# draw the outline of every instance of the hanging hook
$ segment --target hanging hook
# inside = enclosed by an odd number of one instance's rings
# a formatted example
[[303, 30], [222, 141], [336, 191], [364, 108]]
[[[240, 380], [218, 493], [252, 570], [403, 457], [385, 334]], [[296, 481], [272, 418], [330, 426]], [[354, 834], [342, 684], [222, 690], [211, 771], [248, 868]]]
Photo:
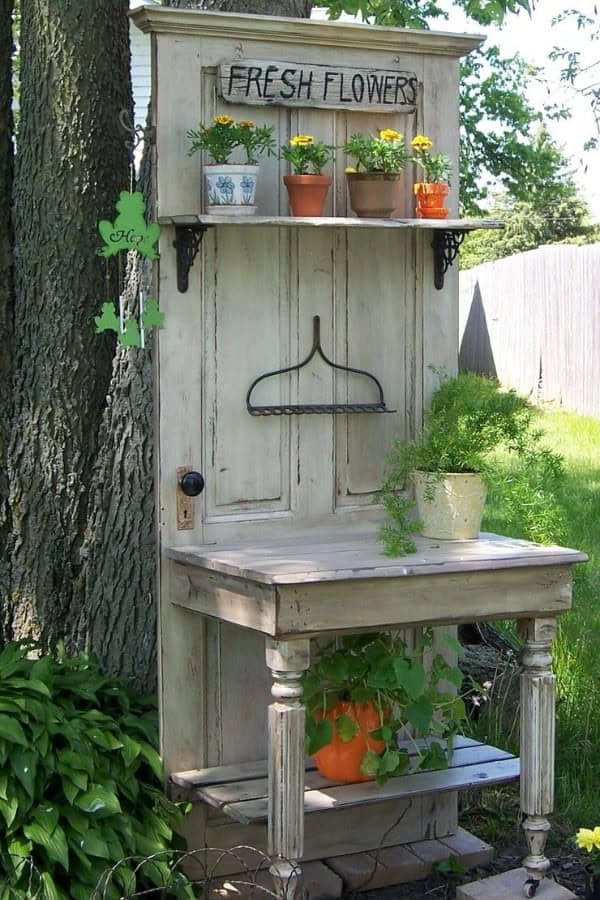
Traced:
[[119, 122], [123, 130], [127, 133], [132, 136], [130, 140], [125, 140], [125, 145], [133, 154], [142, 142], [153, 144], [155, 139], [155, 129], [151, 126], [134, 125], [129, 109], [122, 109], [119, 114]]

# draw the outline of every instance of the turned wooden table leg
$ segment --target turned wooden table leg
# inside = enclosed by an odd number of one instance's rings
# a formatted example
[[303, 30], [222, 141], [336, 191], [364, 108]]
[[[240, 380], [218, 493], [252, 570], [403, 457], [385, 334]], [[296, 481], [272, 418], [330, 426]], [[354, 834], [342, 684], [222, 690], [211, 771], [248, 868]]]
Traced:
[[273, 678], [272, 691], [274, 702], [269, 706], [268, 763], [269, 793], [268, 828], [268, 849], [273, 861], [270, 871], [273, 876], [278, 897], [293, 900], [299, 894], [300, 868], [297, 862], [303, 856], [304, 830], [304, 755], [305, 709], [301, 702], [302, 692], [301, 679], [310, 662], [310, 642], [306, 640], [283, 642], [267, 640], [266, 659]]
[[536, 894], [540, 881], [547, 875], [551, 864], [544, 852], [550, 825], [547, 816], [553, 811], [554, 789], [555, 695], [551, 650], [556, 631], [556, 619], [528, 619], [520, 625], [525, 642], [522, 654], [521, 687], [521, 808], [523, 816], [523, 828], [527, 839], [529, 852], [523, 863], [527, 873], [527, 880], [524, 888], [525, 896], [532, 897]]

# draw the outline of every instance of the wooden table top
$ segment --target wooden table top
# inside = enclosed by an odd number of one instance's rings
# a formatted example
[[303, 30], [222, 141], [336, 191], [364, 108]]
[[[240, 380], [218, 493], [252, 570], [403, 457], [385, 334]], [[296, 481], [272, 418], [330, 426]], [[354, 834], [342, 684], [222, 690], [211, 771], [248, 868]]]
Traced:
[[228, 543], [166, 548], [166, 556], [182, 564], [267, 585], [295, 585], [312, 583], [472, 572], [542, 566], [563, 566], [586, 561], [588, 556], [576, 550], [552, 545], [542, 545], [483, 532], [480, 539], [468, 541], [445, 541], [416, 537], [417, 552], [397, 558], [385, 556], [374, 525], [358, 527], [343, 526], [321, 530], [317, 528], [276, 538], [256, 538]]

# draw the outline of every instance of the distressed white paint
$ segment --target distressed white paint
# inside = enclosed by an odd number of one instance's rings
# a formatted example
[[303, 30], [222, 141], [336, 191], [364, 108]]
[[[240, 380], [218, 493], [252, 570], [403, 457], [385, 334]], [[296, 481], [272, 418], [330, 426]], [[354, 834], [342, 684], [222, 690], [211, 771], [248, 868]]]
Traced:
[[276, 885], [278, 896], [293, 900], [299, 880], [299, 873], [293, 864], [304, 856], [304, 745], [305, 709], [301, 702], [302, 694], [301, 677], [310, 664], [310, 643], [306, 640], [289, 643], [266, 642], [266, 659], [273, 681], [271, 690], [274, 700], [269, 707], [268, 778], [268, 850], [274, 861], [270, 870]]
[[[187, 155], [186, 131], [222, 112], [246, 118], [247, 106], [226, 103], [218, 96], [217, 65], [241, 55], [249, 59], [295, 59], [300, 51], [304, 64], [413, 70], [422, 86], [415, 113], [386, 114], [385, 124], [411, 136], [427, 130], [442, 151], [457, 159], [458, 57], [479, 44], [476, 38], [269, 18], [154, 8], [135, 12], [134, 20], [152, 34], [156, 196], [162, 228], [159, 294], [168, 325], [160, 335], [157, 358], [157, 512], [160, 538], [161, 730], [167, 772], [245, 762], [264, 758], [269, 676], [259, 653], [265, 635], [301, 638], [342, 627], [350, 631], [393, 623], [414, 624], [418, 610], [426, 608], [434, 621], [457, 621], [462, 604], [477, 616], [555, 614], [570, 604], [569, 555], [543, 563], [530, 551], [512, 554], [513, 565], [498, 575], [502, 553], [482, 567], [467, 558], [459, 571], [445, 575], [445, 560], [429, 561], [440, 569], [413, 575], [389, 574], [378, 559], [375, 576], [360, 568], [361, 548], [348, 549], [346, 576], [340, 559], [333, 565], [321, 557], [321, 572], [338, 571], [338, 579], [320, 577], [277, 584], [196, 564], [191, 549], [243, 539], [256, 543], [286, 534], [293, 543], [298, 530], [363, 526], [381, 513], [370, 502], [383, 470], [385, 449], [392, 435], [413, 433], [435, 382], [429, 366], [456, 370], [457, 343], [456, 275], [451, 271], [441, 292], [433, 288], [430, 222], [357, 223], [349, 214], [342, 153], [337, 157], [326, 213], [340, 221], [277, 223], [289, 210], [281, 176], [288, 167], [274, 158], [263, 160], [257, 201], [263, 218], [242, 226], [214, 219], [190, 274], [188, 293], [177, 292], [173, 243], [177, 216], [198, 216], [202, 208], [201, 160]], [[300, 361], [311, 347], [313, 315], [320, 315], [323, 347], [336, 361], [368, 369], [381, 379], [392, 415], [255, 419], [245, 413], [246, 389], [258, 374]], [[312, 813], [304, 854], [313, 857], [376, 847], [382, 840], [396, 843], [456, 829], [455, 797], [445, 798], [438, 801], [381, 799], [372, 812], [350, 808]], [[289, 673], [281, 661], [273, 667], [279, 691], [292, 684], [295, 697], [278, 696], [270, 712], [272, 744], [285, 748], [280, 758], [272, 758], [271, 780], [283, 786], [280, 796], [272, 792], [272, 850], [301, 855], [301, 709], [297, 702], [300, 664]], [[355, 130], [380, 128], [379, 113], [256, 106], [255, 122], [272, 126], [278, 145], [299, 131], [339, 145]], [[364, 388], [353, 379], [318, 365], [264, 386], [262, 401], [323, 402], [350, 398]], [[264, 826], [234, 824], [204, 805], [191, 818], [189, 836], [194, 845], [266, 844]], [[206, 491], [194, 500], [194, 528], [177, 531], [176, 472], [181, 465], [197, 469], [206, 476]], [[403, 219], [413, 216], [412, 171], [404, 179]], [[416, 582], [421, 586], [400, 605], [396, 588]], [[451, 213], [457, 215], [455, 183]]]
[[552, 618], [538, 618], [525, 621], [522, 626], [525, 643], [522, 653], [521, 688], [521, 809], [524, 816], [523, 827], [530, 852], [523, 862], [529, 878], [540, 880], [548, 873], [551, 864], [544, 852], [550, 825], [547, 816], [553, 811], [554, 791], [555, 719], [555, 678], [552, 672], [552, 643], [556, 634], [556, 621]]

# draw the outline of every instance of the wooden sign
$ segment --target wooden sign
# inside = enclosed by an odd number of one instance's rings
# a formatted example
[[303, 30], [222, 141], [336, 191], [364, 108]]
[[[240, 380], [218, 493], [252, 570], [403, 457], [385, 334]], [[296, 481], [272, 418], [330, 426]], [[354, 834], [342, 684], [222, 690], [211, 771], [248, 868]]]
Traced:
[[332, 108], [390, 113], [397, 112], [413, 112], [416, 107], [418, 80], [415, 73], [403, 70], [316, 65], [281, 61], [241, 59], [222, 63], [219, 67], [220, 93], [226, 101], [237, 104]]

